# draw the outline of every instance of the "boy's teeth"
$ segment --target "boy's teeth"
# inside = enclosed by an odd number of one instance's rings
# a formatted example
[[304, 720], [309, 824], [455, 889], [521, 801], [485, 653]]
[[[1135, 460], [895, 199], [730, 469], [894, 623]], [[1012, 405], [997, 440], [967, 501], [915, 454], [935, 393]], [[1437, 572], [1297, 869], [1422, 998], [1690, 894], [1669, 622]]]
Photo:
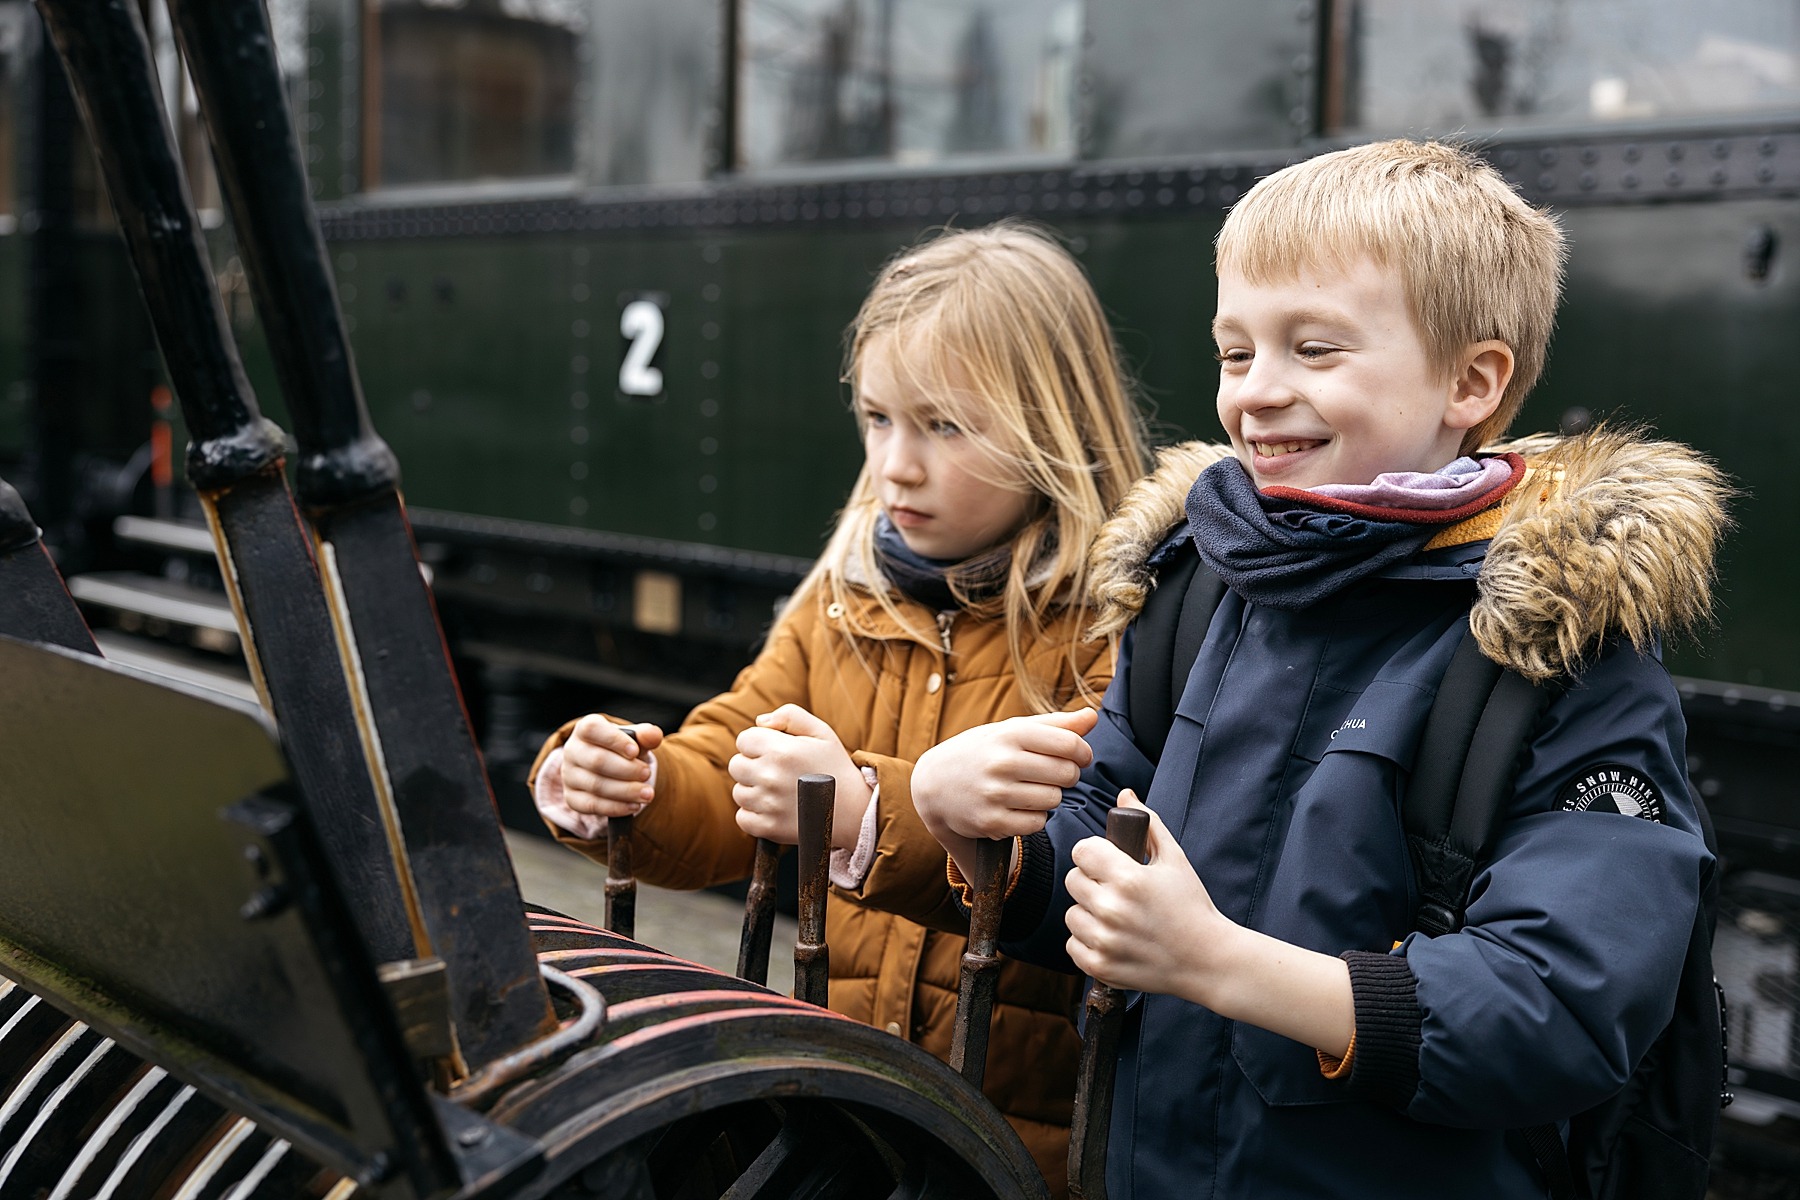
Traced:
[[1315, 444], [1308, 441], [1289, 441], [1278, 443], [1269, 443], [1263, 442], [1253, 443], [1257, 453], [1265, 457], [1275, 457], [1299, 451]]

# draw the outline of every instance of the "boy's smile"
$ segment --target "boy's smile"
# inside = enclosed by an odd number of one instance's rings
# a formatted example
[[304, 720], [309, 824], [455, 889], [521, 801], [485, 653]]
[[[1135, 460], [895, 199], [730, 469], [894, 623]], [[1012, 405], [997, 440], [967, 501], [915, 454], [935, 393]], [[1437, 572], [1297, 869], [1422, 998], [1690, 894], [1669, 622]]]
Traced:
[[1239, 458], [1257, 486], [1315, 487], [1324, 484], [1366, 484], [1382, 473], [1401, 471], [1435, 472], [1457, 457], [1464, 434], [1494, 409], [1510, 375], [1511, 353], [1501, 342], [1477, 342], [1448, 373], [1432, 363], [1414, 321], [1399, 273], [1365, 258], [1348, 267], [1303, 267], [1287, 281], [1254, 284], [1232, 268], [1220, 271], [1218, 312], [1213, 328], [1221, 365], [1217, 404], [1219, 416]]

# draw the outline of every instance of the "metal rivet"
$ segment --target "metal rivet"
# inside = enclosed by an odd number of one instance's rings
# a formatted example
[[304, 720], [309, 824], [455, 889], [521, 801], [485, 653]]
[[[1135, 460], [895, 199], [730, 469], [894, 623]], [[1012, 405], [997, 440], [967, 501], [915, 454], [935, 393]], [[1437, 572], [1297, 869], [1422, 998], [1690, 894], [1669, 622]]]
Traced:
[[1665, 151], [1670, 162], [1678, 162], [1683, 159], [1685, 152], [1685, 148], [1680, 142], [1673, 142], [1668, 145]]
[[833, 602], [827, 606], [826, 613], [828, 619], [835, 620], [841, 619], [845, 613], [845, 606], [839, 602]]
[[1636, 163], [1641, 158], [1641, 148], [1635, 144], [1627, 144], [1622, 151], [1622, 157], [1625, 162], [1630, 163]]
[[1555, 165], [1558, 160], [1558, 154], [1555, 148], [1550, 147], [1541, 148], [1538, 154], [1538, 158], [1541, 164], [1548, 166]]
[[1665, 181], [1668, 186], [1673, 187], [1680, 186], [1683, 181], [1683, 174], [1677, 169], [1672, 168], [1665, 174]]
[[1592, 147], [1585, 147], [1580, 153], [1579, 158], [1582, 163], [1588, 165], [1592, 165], [1598, 162], [1600, 156], [1598, 150]]

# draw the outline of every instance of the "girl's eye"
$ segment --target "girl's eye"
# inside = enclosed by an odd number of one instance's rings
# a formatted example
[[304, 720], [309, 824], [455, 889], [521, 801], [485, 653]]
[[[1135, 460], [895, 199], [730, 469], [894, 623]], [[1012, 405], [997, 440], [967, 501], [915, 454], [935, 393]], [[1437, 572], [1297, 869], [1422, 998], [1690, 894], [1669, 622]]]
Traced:
[[866, 424], [873, 427], [885, 427], [891, 422], [886, 414], [878, 410], [865, 409], [863, 417]]
[[931, 429], [933, 433], [947, 437], [961, 434], [960, 427], [954, 422], [942, 419], [931, 422]]

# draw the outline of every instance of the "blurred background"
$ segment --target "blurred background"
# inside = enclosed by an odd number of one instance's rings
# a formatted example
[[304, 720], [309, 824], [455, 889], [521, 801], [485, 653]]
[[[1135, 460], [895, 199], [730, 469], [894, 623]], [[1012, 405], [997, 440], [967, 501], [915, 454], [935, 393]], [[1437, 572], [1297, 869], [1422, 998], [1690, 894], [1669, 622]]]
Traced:
[[[1572, 240], [1569, 283], [1547, 374], [1515, 429], [1578, 431], [1599, 420], [1640, 422], [1715, 456], [1743, 489], [1722, 567], [1719, 624], [1701, 640], [1668, 648], [1691, 720], [1690, 769], [1718, 824], [1729, 870], [1716, 962], [1730, 999], [1735, 1091], [1716, 1175], [1720, 1197], [1800, 1196], [1800, 560], [1791, 547], [1800, 507], [1800, 396], [1793, 359], [1800, 328], [1800, 19], [1793, 0], [1271, 0], [268, 0], [280, 60], [374, 424], [399, 456], [410, 515], [507, 822], [536, 831], [521, 773], [544, 735], [566, 716], [597, 709], [668, 725], [732, 680], [817, 548], [860, 460], [841, 372], [842, 332], [881, 262], [931, 229], [1023, 216], [1054, 228], [1089, 270], [1112, 317], [1161, 440], [1214, 435], [1211, 241], [1228, 206], [1259, 176], [1317, 150], [1392, 135], [1460, 137], [1480, 149], [1532, 200], [1557, 212]], [[20, 488], [108, 655], [221, 690], [251, 696], [208, 536], [182, 472], [185, 435], [80, 120], [30, 4], [0, 0], [0, 475]], [[218, 283], [264, 411], [286, 417], [161, 0], [141, 0]], [[514, 840], [528, 895], [547, 901], [577, 862], [546, 844]]]

